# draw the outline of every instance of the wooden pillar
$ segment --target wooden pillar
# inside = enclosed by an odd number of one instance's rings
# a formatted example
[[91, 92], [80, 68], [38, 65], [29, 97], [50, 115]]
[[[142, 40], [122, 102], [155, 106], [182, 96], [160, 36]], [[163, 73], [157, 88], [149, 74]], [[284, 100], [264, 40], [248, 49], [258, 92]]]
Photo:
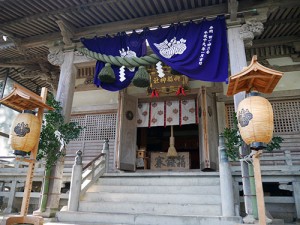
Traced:
[[[65, 118], [65, 122], [68, 122], [70, 118], [75, 86], [76, 70], [73, 63], [74, 57], [74, 51], [64, 52], [64, 60], [61, 66], [60, 78], [59, 81], [58, 88], [56, 96], [56, 100], [60, 102], [62, 109], [62, 113]], [[61, 158], [52, 169], [50, 182], [48, 196], [48, 201], [46, 207], [46, 211], [50, 217], [54, 216], [56, 212], [59, 208], [60, 195], [62, 182], [63, 171], [64, 165], [64, 158]], [[62, 151], [66, 151], [63, 148]]]
[[[56, 96], [56, 100], [60, 102], [63, 109], [62, 112], [65, 118], [65, 122], [68, 122], [70, 118], [75, 87], [76, 69], [73, 63], [74, 59], [74, 51], [67, 51], [63, 53], [63, 60], [59, 61], [62, 63], [60, 67], [61, 68], [59, 81], [58, 88]], [[60, 192], [61, 192], [62, 180], [64, 165], [64, 157], [57, 161], [56, 165], [52, 167], [50, 177], [50, 181], [48, 194], [48, 198], [46, 206], [46, 211], [42, 213], [37, 212], [44, 217], [51, 217], [55, 216], [55, 213], [59, 210]], [[61, 151], [65, 151], [65, 149], [61, 149]]]
[[70, 118], [74, 93], [75, 87], [76, 73], [76, 69], [73, 63], [74, 57], [74, 51], [69, 51], [64, 53], [64, 60], [61, 66], [61, 69], [59, 81], [58, 88], [56, 96], [56, 100], [60, 102], [63, 109], [62, 115], [63, 114], [65, 118], [65, 122], [68, 122]]
[[[241, 71], [244, 67], [248, 66], [247, 65], [244, 42], [240, 37], [240, 25], [238, 24], [227, 23], [228, 31], [228, 38], [229, 54], [231, 74], [235, 74]], [[250, 183], [247, 163], [241, 160], [241, 166], [242, 178], [244, 198], [246, 214], [250, 216], [246, 219], [250, 222], [254, 222], [253, 214], [252, 209], [251, 196]], [[241, 92], [234, 95], [234, 100], [235, 112], [237, 109], [238, 105], [245, 97], [245, 92]], [[240, 154], [243, 156], [248, 155], [248, 147], [244, 144], [240, 149]]]
[[265, 205], [264, 198], [264, 194], [263, 190], [261, 174], [260, 163], [260, 157], [262, 153], [262, 150], [260, 150], [254, 155], [253, 156], [253, 164], [254, 174], [256, 193], [257, 198], [257, 202], [259, 221], [259, 225], [266, 225]]

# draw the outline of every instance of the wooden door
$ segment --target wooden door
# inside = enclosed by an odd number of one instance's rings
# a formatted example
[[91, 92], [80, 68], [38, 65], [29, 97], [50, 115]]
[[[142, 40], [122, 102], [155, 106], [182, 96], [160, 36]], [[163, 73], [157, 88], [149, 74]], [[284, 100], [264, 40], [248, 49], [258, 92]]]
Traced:
[[131, 171], [135, 171], [136, 167], [135, 165], [136, 159], [136, 135], [137, 129], [136, 125], [137, 117], [137, 99], [122, 92], [120, 94], [118, 115], [117, 148], [118, 159], [117, 164], [118, 169], [122, 170]]
[[199, 134], [200, 168], [202, 170], [217, 170], [218, 164], [217, 165], [218, 159], [218, 133], [217, 116], [215, 96], [214, 94], [209, 92], [206, 87], [201, 87], [198, 94], [199, 118]]

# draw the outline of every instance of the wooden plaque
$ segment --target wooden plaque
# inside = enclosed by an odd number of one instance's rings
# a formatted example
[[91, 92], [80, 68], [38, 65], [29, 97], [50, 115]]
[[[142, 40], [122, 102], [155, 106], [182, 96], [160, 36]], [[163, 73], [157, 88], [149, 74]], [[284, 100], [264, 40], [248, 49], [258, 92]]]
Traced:
[[167, 157], [167, 152], [151, 152], [151, 170], [174, 170], [189, 169], [190, 167], [190, 163], [189, 152], [178, 152], [178, 156], [176, 157]]

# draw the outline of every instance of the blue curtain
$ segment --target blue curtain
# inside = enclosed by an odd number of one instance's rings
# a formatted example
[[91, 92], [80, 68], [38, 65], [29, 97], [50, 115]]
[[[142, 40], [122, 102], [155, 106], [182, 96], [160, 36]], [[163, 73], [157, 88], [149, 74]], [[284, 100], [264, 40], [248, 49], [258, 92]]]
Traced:
[[[81, 41], [87, 49], [91, 51], [103, 54], [115, 56], [126, 56], [128, 57], [133, 56], [140, 57], [146, 55], [146, 48], [145, 39], [142, 34], [134, 32], [130, 35], [123, 34], [112, 37], [108, 37], [100, 38], [96, 37], [92, 39], [86, 39], [82, 38]], [[94, 83], [99, 87], [100, 86], [104, 89], [111, 91], [117, 91], [126, 88], [131, 82], [137, 69], [138, 68], [132, 68], [129, 69], [111, 65], [116, 76], [116, 81], [111, 84], [105, 83], [100, 81], [98, 75], [102, 68], [104, 67], [105, 63], [97, 60], [94, 79]]]
[[224, 17], [218, 17], [212, 21], [205, 20], [198, 24], [191, 22], [187, 24], [172, 25], [167, 28], [160, 28], [156, 30], [146, 31], [146, 37], [153, 52], [158, 55], [163, 62], [175, 70], [193, 79], [198, 80], [216, 82], [224, 82], [228, 77], [228, 53], [227, 44], [226, 25]]
[[[227, 80], [228, 76], [228, 58], [227, 39], [225, 18], [221, 16], [213, 20], [204, 20], [200, 23], [191, 22], [186, 24], [180, 24], [172, 25], [167, 28], [159, 28], [155, 30], [145, 30], [140, 34], [134, 32], [130, 35], [118, 35], [114, 37], [97, 38], [89, 39], [80, 39], [85, 47], [92, 51], [103, 54], [115, 56], [133, 56], [140, 57], [146, 55], [146, 46], [145, 41], [147, 40], [154, 53], [166, 64], [175, 70], [193, 79], [212, 82], [223, 82]], [[98, 61], [96, 64], [96, 70], [94, 79], [94, 83], [98, 86], [110, 91], [117, 91], [127, 87], [131, 82], [137, 68], [132, 68], [128, 69], [123, 67], [112, 66], [116, 76], [116, 81], [112, 84], [108, 84], [100, 81], [98, 77], [100, 70], [104, 67], [105, 63]]]

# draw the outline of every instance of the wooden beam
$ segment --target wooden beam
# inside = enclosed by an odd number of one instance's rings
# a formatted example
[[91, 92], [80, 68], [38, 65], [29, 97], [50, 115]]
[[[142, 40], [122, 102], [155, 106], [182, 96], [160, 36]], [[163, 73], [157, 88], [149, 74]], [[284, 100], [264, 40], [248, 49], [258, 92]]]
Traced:
[[38, 19], [48, 18], [52, 16], [58, 15], [62, 15], [67, 13], [79, 11], [92, 6], [98, 6], [98, 7], [105, 4], [106, 5], [111, 3], [118, 2], [118, 0], [105, 0], [107, 1], [99, 0], [94, 0], [93, 2], [89, 2], [84, 4], [80, 4], [75, 6], [63, 8], [61, 9], [57, 9], [50, 11], [43, 12], [38, 14], [32, 15], [18, 19], [10, 21], [0, 24], [1, 27], [5, 27], [15, 25], [15, 24], [26, 23], [33, 21], [40, 20]]
[[22, 68], [26, 66], [21, 64], [5, 63], [7, 64], [3, 63], [0, 63], [0, 67], [5, 68]]
[[154, 27], [159, 25], [170, 24], [174, 22], [181, 22], [199, 19], [202, 19], [203, 17], [214, 16], [226, 13], [226, 4], [217, 5], [194, 9], [168, 13], [140, 18], [131, 19], [99, 25], [91, 26], [83, 28], [77, 30], [75, 37], [78, 39], [82, 37], [86, 37], [103, 36], [107, 34], [113, 34], [117, 33], [121, 31], [130, 31], [147, 27]]
[[[2, 29], [0, 29], [0, 32], [9, 37], [9, 38], [14, 44], [14, 45], [19, 52], [20, 54], [25, 55], [26, 53], [25, 49], [22, 45], [21, 47], [21, 43], [22, 39], [18, 37], [13, 34]], [[0, 48], [2, 48], [1, 46]]]
[[[295, 89], [297, 90], [291, 90], [275, 91], [271, 94], [262, 94], [261, 96], [268, 99], [269, 100], [288, 100], [299, 99], [300, 97], [300, 89]], [[217, 97], [217, 102], [233, 103], [233, 97], [229, 96], [231, 97], [221, 94], [220, 93]]]
[[278, 70], [282, 72], [287, 72], [300, 71], [300, 64], [297, 64], [295, 65], [278, 66], [271, 66], [269, 67], [275, 70]]
[[282, 36], [284, 37], [273, 38], [265, 39], [253, 40], [253, 46], [252, 44], [251, 48], [255, 48], [271, 46], [282, 45], [292, 45], [293, 42], [300, 41], [300, 37], [298, 36]]
[[47, 59], [47, 54], [38, 54], [36, 55], [29, 55], [18, 57], [6, 59], [1, 61], [1, 64], [21, 64], [25, 62], [26, 62], [27, 66], [28, 65], [28, 61], [32, 61], [32, 63], [35, 63], [39, 61], [39, 60], [43, 61], [45, 61], [40, 59]]
[[[96, 35], [100, 36], [108, 34], [114, 34], [125, 30], [132, 30], [172, 23], [175, 22], [187, 21], [191, 20], [200, 19], [204, 17], [214, 16], [228, 13], [228, 7], [226, 3], [187, 10], [168, 13], [120, 21], [93, 26], [84, 27], [76, 30], [74, 30], [74, 37], [77, 42], [82, 37], [92, 37]], [[12, 25], [45, 18], [49, 18], [51, 16], [79, 10], [83, 8], [87, 8], [92, 6], [116, 2], [118, 0], [109, 0], [109, 2], [105, 1], [95, 0], [96, 1], [76, 6], [67, 8], [60, 10], [55, 10], [48, 12], [46, 12], [5, 23], [0, 24], [1, 27], [10, 26]], [[50, 42], [60, 41], [62, 38], [60, 32], [52, 32], [54, 33], [45, 34], [21, 39], [21, 46], [25, 48], [30, 48], [48, 44]], [[266, 7], [287, 7], [285, 2], [278, 0], [270, 0], [268, 1], [243, 1], [239, 2], [239, 8], [240, 12], [247, 11], [254, 9]], [[300, 4], [299, 0], [289, 0], [289, 6], [295, 6]]]
[[[99, 0], [95, 0], [92, 2], [90, 2], [61, 9], [44, 12], [37, 14], [10, 21], [0, 24], [1, 27], [5, 27], [15, 25], [13, 24], [27, 23], [33, 21], [40, 20], [38, 19], [48, 18], [52, 16], [65, 14], [66, 13], [74, 12], [91, 7], [96, 6], [100, 7], [103, 5], [107, 5], [109, 4], [118, 2], [118, 0], [105, 0], [107, 1]], [[239, 9], [242, 11], [248, 10], [252, 8], [275, 7], [279, 7], [286, 8], [288, 4], [284, 1], [278, 0], [269, 0], [267, 1], [241, 1], [239, 4]], [[288, 5], [288, 7], [296, 6], [300, 6], [300, 2], [297, 0], [289, 0]], [[224, 11], [221, 13], [227, 13], [227, 6]], [[220, 5], [214, 5], [210, 7], [217, 7]], [[207, 8], [205, 7], [201, 7], [201, 9], [203, 8]], [[235, 1], [237, 0], [232, 0]], [[162, 24], [164, 23], [159, 23]]]
[[63, 38], [63, 41], [67, 46], [72, 45], [72, 39], [74, 35], [75, 29], [75, 27], [70, 24], [66, 21], [62, 19], [58, 20], [56, 22], [59, 27], [61, 31], [61, 34]]
[[268, 21], [264, 23], [264, 27], [275, 25], [285, 24], [294, 23], [298, 23], [300, 22], [300, 18], [292, 18], [290, 19], [279, 19]]
[[232, 21], [236, 21], [237, 19], [238, 6], [239, 2], [236, 0], [229, 0], [228, 3], [228, 12], [230, 15], [230, 20]]
[[[74, 40], [78, 41], [82, 37], [86, 37], [103, 36], [107, 34], [115, 34], [122, 31], [129, 31], [133, 30], [142, 29], [146, 27], [154, 27], [159, 25], [170, 24], [174, 22], [182, 22], [192, 20], [200, 19], [204, 17], [214, 16], [224, 14], [226, 14], [227, 10], [227, 4], [223, 3], [223, 4], [216, 5], [187, 10], [176, 12], [167, 13], [139, 18], [131, 19], [91, 26], [81, 28], [74, 31]], [[42, 45], [46, 45], [50, 42], [53, 42], [61, 40], [61, 32], [48, 33], [50, 34], [39, 35], [32, 37], [22, 39], [22, 46], [29, 48], [36, 47]]]
[[286, 1], [278, 0], [267, 0], [263, 1], [240, 1], [239, 4], [239, 10], [242, 11], [253, 8], [259, 9], [257, 8], [266, 8], [264, 7], [271, 8], [278, 8], [276, 7], [283, 8], [300, 6], [300, 1], [298, 0], [289, 0], [288, 3], [288, 5]]

